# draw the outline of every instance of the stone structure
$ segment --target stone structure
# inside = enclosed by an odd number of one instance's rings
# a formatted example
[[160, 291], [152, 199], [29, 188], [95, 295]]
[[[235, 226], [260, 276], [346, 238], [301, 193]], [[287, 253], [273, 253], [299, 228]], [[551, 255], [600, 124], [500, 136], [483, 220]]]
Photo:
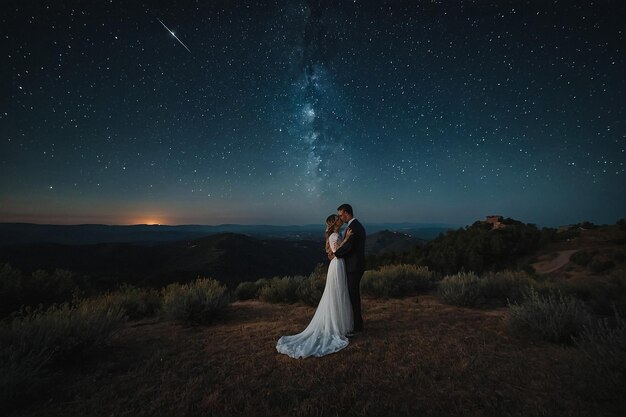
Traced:
[[492, 230], [495, 229], [500, 229], [506, 227], [506, 225], [502, 223], [503, 217], [500, 215], [490, 215], [486, 217], [485, 223], [488, 223], [492, 225]]

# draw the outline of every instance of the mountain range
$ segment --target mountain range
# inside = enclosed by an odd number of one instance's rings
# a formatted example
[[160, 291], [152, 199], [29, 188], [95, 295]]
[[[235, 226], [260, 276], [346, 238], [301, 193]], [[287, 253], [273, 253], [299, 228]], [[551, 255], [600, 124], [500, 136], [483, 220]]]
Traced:
[[[324, 238], [318, 225], [302, 226], [151, 226], [147, 225], [127, 226], [84, 225], [72, 226], [13, 224], [0, 224], [0, 263], [7, 263], [28, 274], [40, 269], [46, 270], [65, 269], [103, 283], [103, 288], [122, 282], [143, 286], [160, 287], [174, 281], [186, 281], [202, 276], [215, 278], [234, 288], [239, 282], [289, 275], [308, 275], [318, 263], [327, 262], [324, 246]], [[403, 231], [378, 230], [370, 225], [365, 251], [369, 254], [406, 250], [429, 240], [424, 238], [449, 229], [435, 226], [417, 228], [415, 224], [400, 224], [395, 227]], [[249, 233], [223, 232], [228, 228]], [[409, 233], [417, 233], [421, 238]]]
[[[180, 225], [176, 226], [162, 225], [111, 225], [93, 224], [71, 225], [56, 225], [21, 223], [0, 223], [0, 246], [39, 243], [79, 244], [120, 243], [154, 244], [195, 239], [222, 233], [235, 233], [263, 239], [324, 240], [324, 226], [317, 224], [280, 226], [268, 225], [241, 225], [237, 224], [209, 225]], [[448, 230], [460, 227], [459, 225], [414, 223], [387, 223], [381, 224], [373, 223], [364, 225], [369, 235], [384, 230], [400, 232], [418, 239], [429, 240], [436, 238], [439, 234]]]

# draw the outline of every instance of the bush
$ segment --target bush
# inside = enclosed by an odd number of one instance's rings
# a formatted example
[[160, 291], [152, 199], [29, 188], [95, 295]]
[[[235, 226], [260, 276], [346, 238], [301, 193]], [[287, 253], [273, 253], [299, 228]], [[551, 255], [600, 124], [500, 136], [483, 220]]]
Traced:
[[472, 272], [467, 273], [462, 272], [453, 275], [447, 276], [439, 283], [437, 294], [441, 300], [449, 304], [460, 306], [472, 306], [476, 305], [480, 296], [480, 278]]
[[438, 297], [449, 304], [467, 307], [482, 306], [489, 306], [496, 307], [505, 306], [510, 302], [516, 302], [522, 300], [524, 295], [535, 282], [527, 273], [512, 271], [490, 272], [480, 277], [473, 273], [461, 273], [445, 277], [438, 287]]
[[590, 268], [592, 272], [599, 274], [610, 270], [614, 268], [615, 264], [610, 260], [604, 261], [596, 259], [595, 259], [589, 264], [589, 268]]
[[489, 273], [483, 276], [481, 282], [481, 301], [486, 304], [498, 306], [505, 306], [511, 302], [517, 302], [523, 300], [524, 296], [532, 286], [536, 284], [532, 278], [525, 272], [509, 271], [501, 271], [494, 273]]
[[593, 254], [585, 250], [580, 250], [571, 255], [570, 260], [576, 264], [584, 267], [588, 265], [592, 260], [593, 258]]
[[189, 284], [180, 284], [176, 283], [168, 285], [163, 291], [163, 310], [166, 317], [175, 320], [197, 324], [205, 324], [210, 322], [229, 303], [229, 298], [226, 292], [226, 288], [217, 281], [212, 279], [201, 278]]
[[70, 301], [73, 293], [77, 286], [74, 280], [75, 276], [71, 271], [60, 269], [55, 269], [52, 273], [41, 269], [33, 272], [30, 278], [23, 280], [22, 285], [25, 305], [36, 305], [41, 304], [48, 305]]
[[118, 306], [122, 308], [129, 319], [136, 319], [153, 316], [161, 309], [162, 300], [159, 294], [156, 290], [148, 289], [140, 289], [124, 283], [116, 292], [107, 293], [99, 297], [105, 302], [113, 306]]
[[235, 290], [235, 298], [238, 300], [242, 300], [257, 299], [259, 296], [259, 292], [262, 287], [268, 284], [269, 280], [265, 279], [260, 279], [254, 282], [243, 282], [238, 285]]
[[523, 302], [509, 305], [511, 330], [532, 333], [545, 340], [560, 343], [567, 343], [572, 342], [572, 338], [581, 332], [584, 326], [589, 323], [589, 315], [580, 301], [571, 296], [563, 295], [560, 291], [552, 294], [541, 295], [532, 287], [525, 296]]
[[22, 273], [8, 264], [0, 264], [0, 317], [3, 317], [19, 309], [22, 304]]
[[266, 302], [275, 303], [293, 303], [299, 301], [299, 288], [302, 282], [306, 278], [299, 276], [295, 277], [277, 277], [273, 278], [263, 287], [259, 290], [259, 299]]
[[238, 285], [235, 291], [235, 297], [239, 300], [245, 300], [258, 298], [264, 301], [272, 303], [290, 303], [301, 301], [313, 306], [317, 306], [325, 288], [327, 268], [324, 264], [318, 264], [314, 271], [307, 277], [298, 276], [294, 277], [276, 277], [272, 279], [260, 279], [255, 282], [243, 282]]
[[245, 300], [254, 299], [258, 297], [259, 286], [254, 282], [242, 282], [236, 287], [234, 295], [237, 300]]
[[328, 267], [323, 264], [318, 264], [313, 272], [309, 276], [308, 278], [301, 281], [297, 293], [299, 299], [304, 302], [312, 306], [317, 306], [322, 296], [325, 287]]
[[73, 308], [68, 304], [54, 305], [45, 310], [41, 309], [33, 310], [25, 309], [14, 315], [11, 321], [6, 320], [0, 324], [0, 402], [7, 402], [39, 379], [41, 370], [48, 362], [66, 359], [89, 347], [103, 343], [124, 321], [124, 315], [121, 307], [111, 305], [100, 299], [95, 300], [86, 300]]
[[435, 287], [437, 277], [435, 273], [429, 270], [428, 267], [405, 264], [384, 266], [375, 271], [366, 271], [361, 282], [361, 290], [363, 294], [375, 297], [402, 297], [429, 290]]
[[585, 326], [579, 336], [574, 338], [575, 343], [584, 353], [587, 360], [587, 368], [594, 377], [596, 384], [601, 387], [600, 391], [611, 390], [624, 384], [626, 377], [626, 321], [615, 311], [615, 319], [613, 324], [606, 318], [599, 320], [588, 326]]
[[626, 274], [622, 271], [613, 271], [610, 275], [594, 280], [587, 280], [580, 282], [573, 282], [564, 285], [565, 290], [584, 302], [589, 306], [594, 313], [605, 316], [611, 316], [615, 311], [622, 316], [626, 314]]

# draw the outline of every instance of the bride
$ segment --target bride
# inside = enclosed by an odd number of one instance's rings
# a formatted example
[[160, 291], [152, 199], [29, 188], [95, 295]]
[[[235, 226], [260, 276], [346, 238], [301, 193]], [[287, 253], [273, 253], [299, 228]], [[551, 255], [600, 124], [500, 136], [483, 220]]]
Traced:
[[[344, 259], [335, 257], [331, 260], [328, 270], [324, 291], [316, 311], [310, 323], [301, 334], [280, 337], [276, 346], [277, 351], [293, 358], [305, 358], [311, 356], [319, 357], [336, 352], [348, 346], [347, 334], [353, 330], [353, 316], [347, 286], [346, 269]], [[351, 238], [352, 232], [348, 227], [344, 240], [338, 232], [343, 223], [339, 216], [333, 214], [326, 219], [326, 251], [334, 252]]]

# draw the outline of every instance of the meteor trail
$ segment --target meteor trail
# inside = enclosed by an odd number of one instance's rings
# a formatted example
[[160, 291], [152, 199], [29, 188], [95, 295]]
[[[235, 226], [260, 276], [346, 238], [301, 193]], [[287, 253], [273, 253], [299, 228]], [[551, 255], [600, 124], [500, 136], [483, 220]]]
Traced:
[[163, 26], [167, 31], [171, 33], [171, 34], [187, 51], [191, 53], [191, 52], [187, 46], [176, 36], [174, 32], [169, 29], [161, 20], [157, 18], [157, 19]]

